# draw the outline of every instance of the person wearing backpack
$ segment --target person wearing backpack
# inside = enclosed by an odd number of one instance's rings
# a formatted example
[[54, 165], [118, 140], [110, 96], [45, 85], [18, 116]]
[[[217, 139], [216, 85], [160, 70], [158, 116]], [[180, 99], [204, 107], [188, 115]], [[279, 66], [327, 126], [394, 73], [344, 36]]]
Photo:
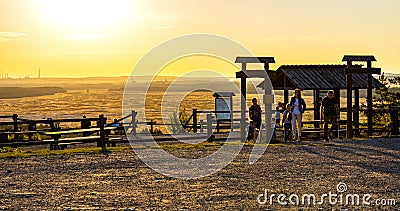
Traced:
[[289, 103], [286, 107], [286, 109], [283, 113], [282, 121], [284, 129], [284, 140], [285, 142], [289, 140], [290, 136], [289, 138], [290, 133], [291, 125], [292, 116], [290, 112], [290, 107]]

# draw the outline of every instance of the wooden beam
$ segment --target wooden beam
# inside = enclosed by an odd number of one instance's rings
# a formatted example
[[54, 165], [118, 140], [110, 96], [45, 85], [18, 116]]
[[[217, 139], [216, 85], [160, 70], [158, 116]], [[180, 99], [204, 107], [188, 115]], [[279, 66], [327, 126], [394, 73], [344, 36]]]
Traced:
[[248, 78], [248, 76], [243, 72], [245, 71], [238, 71], [240, 72], [236, 72], [236, 78]]
[[236, 72], [236, 78], [264, 78], [268, 76], [267, 72], [264, 70], [246, 70], [248, 71], [244, 71]]
[[246, 71], [247, 65], [247, 63], [243, 62], [245, 63], [242, 63], [241, 67], [241, 71]]
[[371, 68], [373, 67], [365, 68], [349, 67], [344, 70], [345, 75], [346, 74], [381, 74], [381, 68]]
[[350, 62], [353, 61], [367, 61], [371, 62], [372, 61], [376, 61], [375, 57], [372, 55], [344, 55], [343, 59], [341, 60], [344, 61]]
[[236, 57], [235, 63], [275, 63], [274, 57]]

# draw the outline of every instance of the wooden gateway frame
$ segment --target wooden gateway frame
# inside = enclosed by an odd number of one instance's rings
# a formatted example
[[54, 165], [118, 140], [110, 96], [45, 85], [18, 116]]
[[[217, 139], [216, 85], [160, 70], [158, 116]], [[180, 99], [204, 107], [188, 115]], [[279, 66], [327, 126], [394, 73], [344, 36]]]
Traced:
[[[274, 57], [237, 57], [234, 63], [241, 63], [241, 71], [236, 72], [236, 78], [241, 78], [241, 120], [240, 122], [241, 140], [243, 143], [246, 139], [246, 112], [247, 108], [246, 103], [247, 89], [246, 91], [247, 85], [247, 78], [264, 78], [264, 82], [268, 82], [269, 82], [269, 77], [267, 73], [269, 70], [269, 63], [275, 63]], [[272, 89], [268, 89], [273, 85], [266, 83], [264, 83], [264, 95], [263, 102], [265, 106], [265, 111], [271, 111], [274, 100], [272, 96]], [[247, 70], [247, 63], [264, 63], [264, 70]], [[272, 114], [269, 112], [265, 112], [265, 118], [264, 116], [265, 126], [265, 131], [270, 131], [272, 125], [267, 121], [272, 119]], [[266, 134], [267, 139], [269, 138], [267, 132]]]

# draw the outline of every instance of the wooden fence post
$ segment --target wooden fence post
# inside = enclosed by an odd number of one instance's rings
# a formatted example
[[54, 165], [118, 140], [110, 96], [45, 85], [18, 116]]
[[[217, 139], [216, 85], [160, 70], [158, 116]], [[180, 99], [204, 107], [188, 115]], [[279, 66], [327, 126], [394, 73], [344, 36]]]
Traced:
[[197, 109], [193, 109], [193, 132], [196, 133], [197, 133]]
[[204, 121], [202, 120], [200, 120], [200, 133], [203, 133], [204, 131]]
[[17, 114], [13, 114], [13, 117], [12, 118], [14, 122], [14, 132], [17, 132], [18, 130], [18, 122], [17, 124], [18, 119], [18, 115]]
[[99, 119], [100, 135], [100, 141], [97, 145], [100, 147], [102, 147], [102, 151], [103, 153], [106, 152], [105, 138], [104, 123], [105, 125], [104, 116], [102, 113], [100, 116], [99, 114]]
[[153, 128], [154, 130], [153, 126], [154, 122], [153, 124], [153, 120], [151, 120], [150, 123], [150, 134], [153, 134], [154, 131]]
[[132, 111], [132, 119], [131, 123], [132, 127], [132, 132], [135, 137], [137, 133], [136, 128], [137, 130], [137, 124], [136, 119], [137, 113], [136, 111]]
[[207, 114], [207, 137], [210, 138], [213, 132], [212, 131], [212, 114]]

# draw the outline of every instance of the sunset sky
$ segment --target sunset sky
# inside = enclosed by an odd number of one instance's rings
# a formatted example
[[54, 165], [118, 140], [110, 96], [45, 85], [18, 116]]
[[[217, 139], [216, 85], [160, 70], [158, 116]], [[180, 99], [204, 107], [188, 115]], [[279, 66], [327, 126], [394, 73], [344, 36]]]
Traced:
[[[333, 1], [307, 0], [298, 1], [292, 0], [254, 0], [250, 1], [236, 0], [197, 1], [193, 0], [26, 0], [0, 0], [0, 73], [7, 73], [13, 77], [27, 76], [36, 77], [40, 68], [44, 77], [128, 76], [136, 63], [147, 51], [164, 41], [184, 34], [201, 33], [216, 34], [230, 38], [242, 44], [259, 56], [274, 56], [277, 63], [271, 67], [275, 68], [283, 64], [327, 64], [340, 63], [344, 54], [373, 54], [378, 61], [372, 65], [382, 68], [384, 72], [400, 73], [400, 0], [337, 0]], [[174, 69], [177, 75], [186, 68], [201, 68], [201, 59], [189, 59]], [[233, 68], [223, 65], [219, 68]], [[236, 70], [232, 69], [232, 77]], [[203, 68], [213, 68], [209, 65]]]

